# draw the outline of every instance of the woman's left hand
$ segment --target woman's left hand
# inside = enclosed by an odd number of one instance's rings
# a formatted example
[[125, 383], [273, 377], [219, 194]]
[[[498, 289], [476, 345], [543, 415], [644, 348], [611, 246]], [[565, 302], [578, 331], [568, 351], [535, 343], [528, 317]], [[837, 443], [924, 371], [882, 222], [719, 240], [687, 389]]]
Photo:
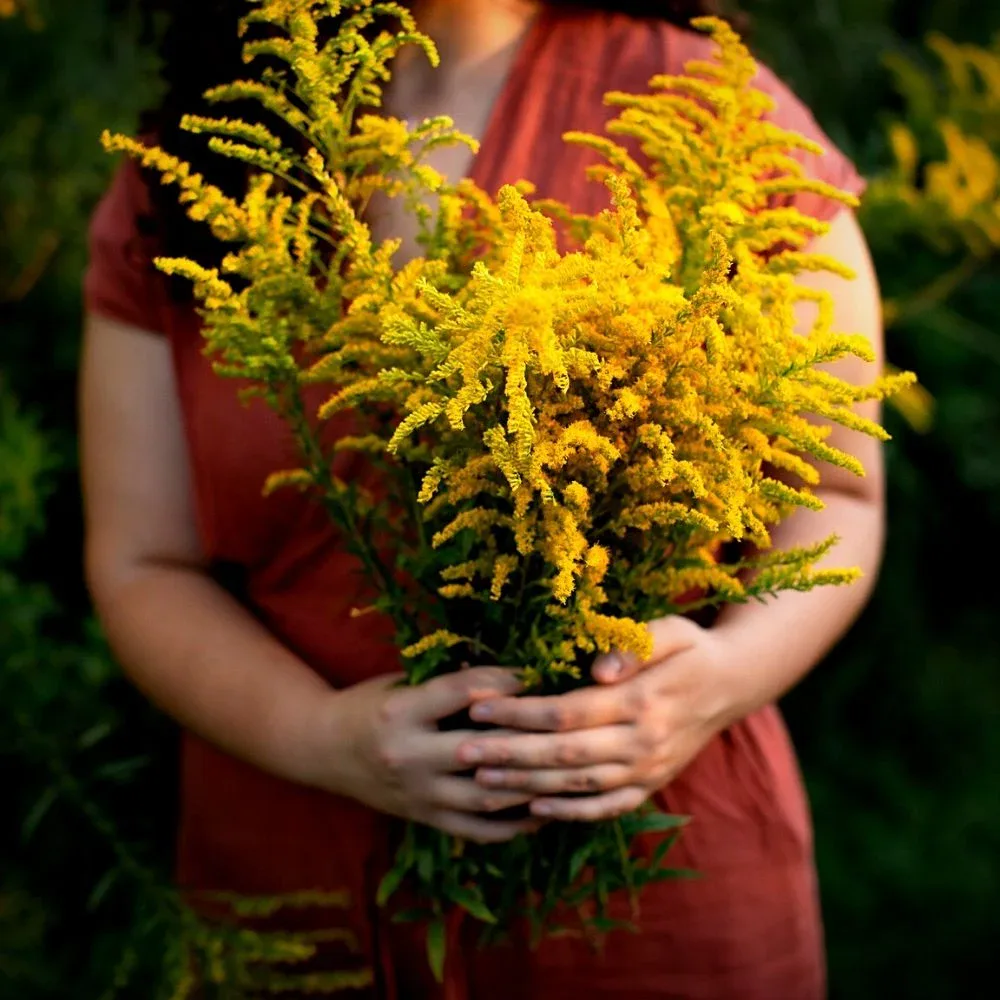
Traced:
[[[698, 753], [713, 736], [735, 719], [729, 647], [720, 636], [683, 617], [670, 616], [648, 624], [655, 644], [652, 657], [644, 663], [614, 653], [596, 660], [592, 670], [597, 685], [557, 696], [488, 698], [471, 707], [472, 719], [527, 732], [470, 738], [458, 748], [459, 762], [477, 767], [476, 779], [486, 788], [515, 790], [536, 796], [530, 806], [536, 816], [560, 820], [595, 821], [623, 814], [639, 807], [652, 793], [669, 783]], [[567, 798], [564, 793], [593, 793]]]

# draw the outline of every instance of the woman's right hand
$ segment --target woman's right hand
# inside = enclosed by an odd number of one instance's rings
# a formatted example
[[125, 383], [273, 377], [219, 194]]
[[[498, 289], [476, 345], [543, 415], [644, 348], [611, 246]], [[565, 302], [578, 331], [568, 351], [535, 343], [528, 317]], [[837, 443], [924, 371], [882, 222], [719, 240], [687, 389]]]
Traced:
[[380, 677], [332, 693], [318, 708], [323, 764], [313, 783], [339, 794], [346, 794], [379, 811], [428, 825], [453, 835], [480, 843], [501, 842], [538, 829], [540, 822], [534, 818], [491, 818], [489, 814], [528, 803], [532, 796], [517, 792], [487, 790], [478, 785], [456, 754], [459, 746], [476, 734], [469, 729], [441, 731], [438, 722], [465, 709], [478, 700], [516, 694], [521, 687], [513, 670], [496, 667], [476, 667], [438, 677], [417, 686], [400, 686], [401, 674]]

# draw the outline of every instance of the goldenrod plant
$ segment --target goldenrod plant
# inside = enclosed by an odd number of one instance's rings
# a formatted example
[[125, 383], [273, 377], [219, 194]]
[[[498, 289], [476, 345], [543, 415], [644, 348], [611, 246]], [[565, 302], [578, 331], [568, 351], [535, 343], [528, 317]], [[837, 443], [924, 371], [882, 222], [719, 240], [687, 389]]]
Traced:
[[[588, 682], [588, 661], [613, 647], [645, 657], [651, 649], [646, 620], [695, 608], [854, 581], [857, 570], [814, 568], [837, 540], [784, 552], [771, 547], [770, 528], [796, 509], [823, 506], [815, 491], [824, 462], [864, 475], [856, 458], [828, 444], [828, 421], [883, 439], [884, 430], [855, 412], [855, 403], [888, 396], [914, 380], [903, 372], [853, 386], [820, 367], [848, 355], [872, 358], [866, 338], [836, 330], [831, 297], [795, 283], [800, 272], [846, 268], [807, 249], [828, 225], [776, 201], [807, 190], [853, 205], [852, 197], [807, 176], [793, 152], [819, 148], [768, 119], [773, 101], [751, 85], [757, 66], [737, 35], [718, 18], [694, 21], [716, 44], [715, 60], [691, 62], [683, 76], [655, 76], [645, 94], [608, 93], [618, 113], [603, 136], [569, 133], [565, 141], [590, 146], [603, 160], [592, 176], [610, 190], [609, 209], [581, 217], [565, 205], [532, 200], [529, 182], [486, 193], [466, 180], [454, 186], [424, 162], [427, 150], [440, 143], [473, 143], [443, 117], [412, 124], [379, 113], [392, 59], [404, 44], [438, 55], [401, 4], [363, 0], [252, 0], [244, 20], [246, 62], [267, 56], [268, 70], [207, 92], [215, 104], [251, 97], [285, 125], [288, 139], [254, 120], [189, 116], [183, 127], [209, 136], [209, 147], [252, 168], [247, 190], [239, 200], [215, 187], [170, 153], [122, 136], [104, 135], [106, 148], [127, 153], [177, 186], [190, 214], [233, 248], [217, 269], [186, 259], [159, 259], [160, 270], [192, 280], [204, 322], [205, 347], [220, 374], [237, 378], [289, 423], [299, 447], [300, 467], [276, 471], [264, 488], [308, 489], [325, 505], [374, 585], [373, 609], [390, 616], [411, 684], [471, 661], [519, 667], [528, 687], [547, 694]], [[675, 874], [661, 864], [670, 839], [649, 859], [629, 852], [635, 836], [677, 828], [683, 819], [646, 811], [595, 825], [556, 824], [507, 845], [480, 847], [425, 828], [409, 827], [379, 896], [384, 903], [405, 879], [425, 907], [432, 961], [440, 972], [444, 917], [455, 906], [501, 931], [524, 914], [539, 933], [584, 901], [597, 901], [586, 922], [603, 930], [609, 893]], [[404, 199], [420, 220], [422, 255], [397, 267], [398, 240], [374, 240], [364, 210], [375, 196]], [[332, 475], [333, 456], [344, 449], [364, 452], [386, 488], [370, 491]], [[324, 425], [348, 410], [357, 433], [331, 441]], [[819, 307], [811, 330], [796, 329], [795, 305], [807, 299]], [[330, 391], [318, 410], [305, 405], [319, 384]]]
[[979, 260], [992, 256], [1000, 245], [1000, 162], [996, 156], [1000, 147], [1000, 42], [989, 46], [959, 43], [933, 33], [926, 42], [940, 66], [936, 71], [925, 68], [920, 61], [894, 53], [886, 61], [906, 104], [903, 117], [890, 123], [888, 135], [895, 165], [873, 181], [865, 209], [895, 231], [902, 224], [918, 233], [943, 254], [963, 249]]

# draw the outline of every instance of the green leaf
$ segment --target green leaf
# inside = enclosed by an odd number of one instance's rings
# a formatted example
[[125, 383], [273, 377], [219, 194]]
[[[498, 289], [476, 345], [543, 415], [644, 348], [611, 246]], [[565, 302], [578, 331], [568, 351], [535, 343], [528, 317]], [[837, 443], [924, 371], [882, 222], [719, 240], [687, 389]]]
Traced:
[[439, 916], [428, 925], [427, 934], [427, 955], [432, 972], [437, 982], [443, 982], [444, 967], [446, 955], [446, 927], [443, 917]]
[[571, 857], [569, 867], [569, 878], [571, 883], [576, 881], [594, 850], [595, 844], [591, 841], [582, 845], [575, 851]]
[[376, 901], [378, 906], [384, 906], [400, 886], [407, 872], [407, 864], [398, 862], [388, 871], [381, 880], [376, 893]]
[[113, 884], [117, 879], [119, 872], [119, 868], [111, 868], [99, 881], [95, 886], [87, 900], [86, 906], [89, 911], [93, 911], [98, 908]]
[[690, 821], [690, 817], [656, 812], [651, 812], [630, 820], [624, 828], [630, 836], [646, 833], [674, 830], [685, 825]]
[[140, 770], [149, 764], [150, 760], [149, 755], [138, 755], [133, 757], [116, 761], [110, 762], [96, 769], [95, 776], [100, 779], [118, 782], [125, 782], [129, 780]]
[[111, 724], [105, 721], [97, 724], [86, 730], [80, 737], [78, 741], [78, 745], [80, 749], [89, 749], [104, 739], [112, 732], [112, 728]]
[[637, 928], [633, 922], [598, 915], [587, 921], [588, 926], [601, 933], [606, 933], [619, 930], [626, 930], [637, 934]]
[[648, 866], [650, 870], [655, 870], [659, 869], [665, 856], [673, 845], [674, 845], [679, 837], [679, 833], [675, 831], [663, 839], [657, 846], [652, 855]]
[[434, 880], [435, 868], [433, 851], [425, 848], [416, 850], [416, 868], [419, 879], [426, 884], [431, 884]]
[[675, 868], [662, 868], [655, 871], [650, 871], [648, 881], [651, 882], [658, 882], [674, 880], [693, 880], [702, 878], [702, 873], [693, 869]]
[[461, 907], [478, 920], [488, 923], [496, 923], [496, 917], [488, 908], [478, 891], [464, 886], [450, 886], [447, 891], [448, 898]]
[[412, 822], [408, 822], [405, 828], [402, 842], [396, 854], [396, 863], [408, 867], [412, 865], [414, 861], [414, 848], [417, 829], [416, 825]]
[[394, 913], [390, 918], [390, 922], [396, 924], [425, 922], [432, 914], [427, 908], [412, 907], [403, 909]]
[[58, 788], [54, 786], [46, 790], [36, 801], [23, 822], [21, 833], [24, 841], [28, 841], [32, 836], [58, 797], [59, 793]]

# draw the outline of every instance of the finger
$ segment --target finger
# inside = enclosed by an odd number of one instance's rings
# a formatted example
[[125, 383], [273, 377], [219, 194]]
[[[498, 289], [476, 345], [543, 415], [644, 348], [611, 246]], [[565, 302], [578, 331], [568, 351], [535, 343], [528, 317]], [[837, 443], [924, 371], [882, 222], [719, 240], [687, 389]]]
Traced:
[[471, 778], [444, 776], [435, 780], [430, 790], [429, 799], [438, 809], [470, 813], [492, 813], [524, 805], [531, 801], [532, 795], [520, 792], [486, 788]]
[[524, 697], [507, 697], [475, 703], [470, 710], [470, 715], [475, 721], [486, 722], [521, 730], [555, 732], [587, 729], [630, 721], [632, 714], [627, 700], [620, 692], [594, 687], [573, 691], [563, 695]]
[[545, 822], [534, 817], [516, 820], [497, 820], [485, 819], [468, 813], [445, 810], [439, 810], [428, 816], [424, 822], [454, 836], [478, 843], [499, 843], [508, 841], [519, 835], [535, 833]]
[[471, 705], [476, 699], [510, 696], [522, 689], [515, 669], [498, 667], [475, 667], [437, 677], [419, 685], [402, 690], [398, 697], [386, 702], [387, 717], [385, 721], [392, 723], [398, 722], [405, 718], [413, 721], [430, 722], [448, 717]]
[[[482, 734], [477, 730], [463, 730], [441, 731], [428, 729], [415, 734], [399, 747], [390, 744], [382, 749], [380, 756], [382, 764], [392, 772], [400, 774], [417, 770], [425, 772], [429, 771], [444, 774], [469, 770], [470, 764], [462, 758], [459, 752], [463, 745]], [[513, 734], [513, 731], [499, 730], [501, 734]]]
[[509, 768], [561, 769], [609, 763], [631, 763], [635, 754], [635, 732], [632, 726], [620, 725], [603, 727], [564, 734], [537, 734], [489, 735], [477, 734], [463, 743], [458, 749], [458, 759], [466, 765], [498, 765]]
[[538, 798], [533, 801], [530, 808], [534, 815], [542, 818], [567, 821], [593, 822], [617, 817], [639, 808], [648, 797], [648, 792], [644, 789], [633, 785], [619, 788], [600, 795], [575, 798]]
[[556, 795], [568, 793], [583, 793], [596, 794], [629, 785], [634, 778], [634, 773], [631, 767], [619, 764], [606, 764], [594, 766], [568, 769], [549, 769], [543, 770], [519, 769], [481, 768], [475, 774], [476, 781], [486, 788], [514, 790], [534, 796]]
[[591, 669], [593, 678], [600, 684], [620, 683], [674, 654], [684, 651], [694, 645], [702, 628], [691, 620], [679, 615], [670, 615], [648, 622], [647, 627], [653, 641], [653, 651], [648, 660], [641, 660], [633, 654], [616, 650], [595, 659]]

